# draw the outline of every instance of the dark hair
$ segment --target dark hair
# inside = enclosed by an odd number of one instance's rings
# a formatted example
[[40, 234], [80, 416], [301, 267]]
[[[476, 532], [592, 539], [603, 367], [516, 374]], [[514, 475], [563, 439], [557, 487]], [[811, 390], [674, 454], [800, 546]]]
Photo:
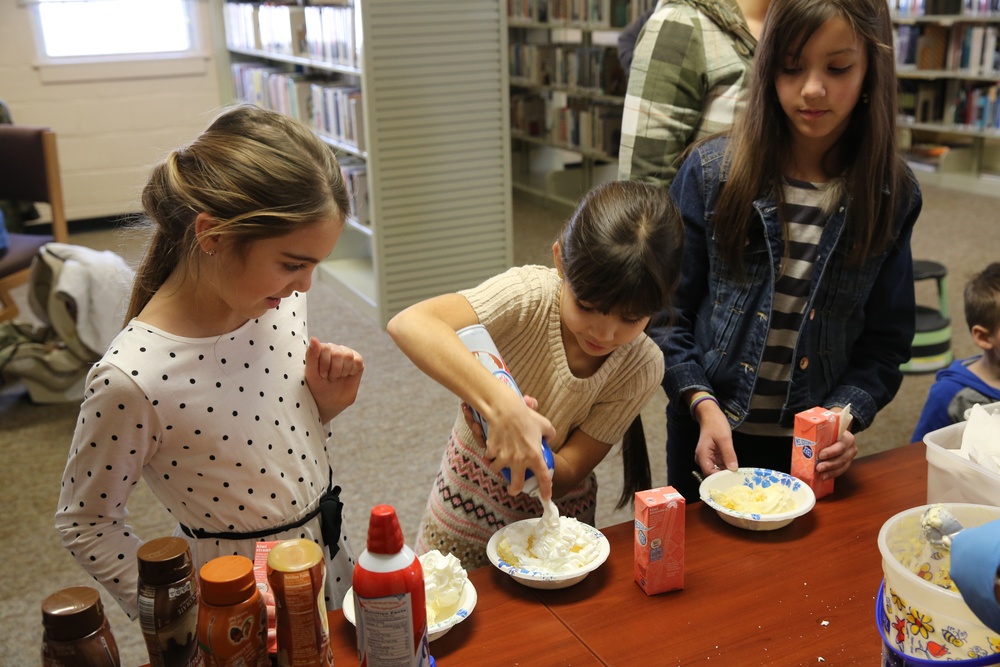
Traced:
[[[596, 186], [582, 200], [564, 227], [559, 237], [560, 262], [567, 286], [577, 299], [605, 314], [613, 314], [629, 318], [655, 316], [669, 310], [673, 294], [679, 285], [684, 233], [680, 215], [672, 199], [663, 187], [636, 181], [616, 181]], [[622, 449], [624, 485], [617, 507], [622, 507], [631, 500], [635, 492], [651, 488], [651, 473], [641, 419], [638, 414], [623, 438]]]
[[155, 230], [135, 278], [126, 322], [136, 316], [177, 267], [197, 268], [190, 262], [198, 248], [194, 221], [201, 211], [210, 214], [217, 222], [210, 233], [230, 238], [241, 253], [254, 242], [284, 235], [324, 219], [343, 219], [349, 207], [349, 197], [334, 152], [305, 125], [282, 114], [247, 104], [225, 109], [194, 141], [171, 152], [164, 161], [154, 167], [141, 195], [144, 213]]
[[969, 281], [964, 288], [964, 304], [966, 321], [970, 331], [974, 325], [983, 326], [991, 335], [1000, 329], [1000, 262], [993, 262]]
[[898, 152], [896, 134], [897, 94], [892, 24], [885, 0], [773, 0], [770, 4], [755, 57], [747, 103], [734, 122], [727, 157], [728, 174], [715, 211], [716, 233], [726, 261], [737, 269], [742, 268], [745, 239], [754, 214], [753, 201], [770, 191], [782, 205], [782, 172], [792, 141], [790, 126], [776, 93], [775, 78], [784, 66], [788, 54], [799, 55], [811, 36], [828, 20], [837, 16], [845, 20], [865, 46], [868, 64], [860, 98], [842, 137], [823, 158], [824, 168], [830, 177], [844, 176], [845, 189], [852, 199], [847, 227], [853, 261], [860, 263], [891, 245], [897, 202], [914, 187]]

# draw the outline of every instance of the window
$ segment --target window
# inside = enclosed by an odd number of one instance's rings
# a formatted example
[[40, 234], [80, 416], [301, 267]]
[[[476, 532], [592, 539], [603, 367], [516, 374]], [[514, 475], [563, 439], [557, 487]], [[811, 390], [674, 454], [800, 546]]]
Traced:
[[202, 51], [202, 34], [207, 18], [206, 0], [16, 0], [31, 13], [39, 59], [36, 66], [43, 84], [75, 83], [83, 81], [141, 79], [176, 76], [206, 75], [211, 54]]
[[194, 28], [194, 9], [190, 0], [19, 0], [24, 4], [36, 5], [40, 54], [44, 59], [106, 57], [189, 52], [197, 47]]

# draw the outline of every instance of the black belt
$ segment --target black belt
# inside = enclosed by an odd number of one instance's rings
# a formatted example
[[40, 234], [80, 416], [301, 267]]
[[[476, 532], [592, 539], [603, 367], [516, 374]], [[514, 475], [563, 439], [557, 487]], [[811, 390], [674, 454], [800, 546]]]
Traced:
[[330, 553], [331, 560], [338, 554], [343, 520], [343, 504], [340, 498], [341, 487], [332, 485], [332, 470], [329, 488], [320, 499], [318, 506], [298, 520], [281, 526], [248, 532], [211, 532], [198, 528], [193, 529], [179, 523], [183, 533], [189, 537], [197, 539], [225, 539], [230, 540], [259, 539], [303, 526], [319, 514], [321, 518], [321, 532], [322, 538]]

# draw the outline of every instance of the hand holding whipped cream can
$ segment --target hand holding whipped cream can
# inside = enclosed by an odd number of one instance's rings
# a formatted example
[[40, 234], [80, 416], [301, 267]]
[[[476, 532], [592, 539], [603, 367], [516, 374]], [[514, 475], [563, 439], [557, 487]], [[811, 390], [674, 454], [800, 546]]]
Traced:
[[[511, 389], [520, 397], [523, 397], [508, 368], [489, 333], [483, 325], [479, 324], [462, 328], [456, 333], [468, 349], [493, 376]], [[532, 470], [528, 469], [525, 474], [524, 492], [537, 496], [539, 483]], [[551, 450], [543, 437], [541, 444], [542, 452], [550, 475], [554, 468], [554, 458]], [[484, 441], [488, 438], [488, 422], [470, 405], [474, 421], [480, 425], [483, 431]], [[510, 469], [505, 467], [501, 472], [509, 485], [511, 480]]]

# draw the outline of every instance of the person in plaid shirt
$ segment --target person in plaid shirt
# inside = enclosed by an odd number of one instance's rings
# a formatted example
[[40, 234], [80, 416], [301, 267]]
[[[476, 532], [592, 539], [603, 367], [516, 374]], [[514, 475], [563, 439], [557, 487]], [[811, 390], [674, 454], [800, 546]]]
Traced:
[[729, 128], [748, 88], [752, 61], [760, 28], [771, 0], [661, 0], [652, 16], [646, 21], [632, 58], [622, 123], [618, 179], [623, 180], [641, 180], [668, 186], [679, 168], [679, 157], [693, 141]]

